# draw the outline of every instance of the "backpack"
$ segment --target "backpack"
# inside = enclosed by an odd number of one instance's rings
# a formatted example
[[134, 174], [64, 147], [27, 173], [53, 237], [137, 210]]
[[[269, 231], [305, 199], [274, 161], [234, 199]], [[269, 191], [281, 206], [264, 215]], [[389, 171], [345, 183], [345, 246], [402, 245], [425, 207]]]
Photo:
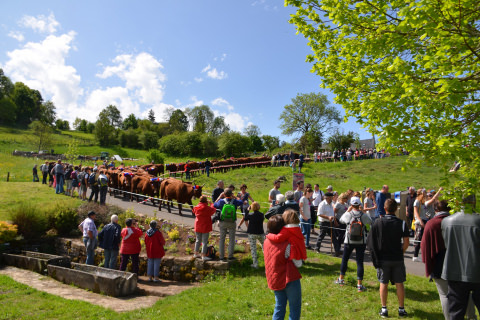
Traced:
[[108, 185], [108, 177], [106, 175], [102, 174], [100, 174], [98, 178], [98, 182], [101, 187], [109, 186]]
[[76, 180], [77, 178], [77, 173], [74, 169], [74, 171], [72, 171], [70, 177], [72, 180]]
[[229, 204], [226, 199], [223, 207], [222, 208], [220, 218], [221, 221], [236, 221], [236, 208], [233, 204], [233, 199]]
[[84, 173], [83, 171], [79, 173], [77, 177], [78, 177], [78, 179], [81, 183], [82, 184], [84, 185], [85, 183], [85, 171]]
[[96, 174], [93, 173], [89, 175], [88, 181], [89, 185], [94, 186], [98, 185], [96, 177]]
[[361, 220], [361, 218], [363, 214], [361, 211], [359, 215], [357, 215], [354, 213], [352, 213], [352, 217], [350, 221], [349, 238], [350, 241], [363, 241], [364, 239], [364, 230], [365, 226]]
[[211, 259], [215, 259], [216, 255], [216, 250], [213, 245], [212, 247], [211, 245], [207, 247], [207, 251], [205, 256], [211, 258]]

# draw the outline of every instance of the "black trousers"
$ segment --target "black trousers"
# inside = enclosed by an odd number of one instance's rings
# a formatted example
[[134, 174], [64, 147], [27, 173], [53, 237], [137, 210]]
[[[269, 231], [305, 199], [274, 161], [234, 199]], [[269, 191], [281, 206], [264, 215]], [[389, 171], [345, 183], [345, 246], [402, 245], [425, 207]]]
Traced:
[[313, 230], [318, 217], [317, 218], [317, 213], [318, 207], [314, 206], [312, 206], [310, 207], [311, 215], [311, 226], [312, 230]]
[[315, 249], [320, 249], [321, 245], [321, 243], [327, 234], [328, 235], [332, 237], [332, 241], [336, 252], [339, 252], [341, 244], [342, 243], [338, 243], [337, 239], [334, 234], [334, 230], [331, 229], [331, 227], [334, 227], [333, 223], [327, 222], [321, 222], [320, 225], [320, 232], [316, 242]]
[[92, 201], [93, 196], [94, 198], [94, 202], [97, 202], [98, 201], [99, 187], [97, 186], [91, 186], [91, 193], [88, 200], [89, 202]]
[[480, 283], [475, 283], [455, 281], [448, 281], [448, 295], [447, 293], [449, 311], [451, 320], [463, 320], [465, 316], [468, 304], [470, 292], [472, 292], [472, 298], [478, 312], [480, 312]]
[[43, 172], [42, 184], [47, 184], [47, 182], [48, 172]]
[[100, 195], [100, 203], [101, 205], [105, 204], [106, 200], [107, 190], [108, 190], [108, 186], [103, 186], [105, 187], [100, 187], [100, 191], [99, 189]]

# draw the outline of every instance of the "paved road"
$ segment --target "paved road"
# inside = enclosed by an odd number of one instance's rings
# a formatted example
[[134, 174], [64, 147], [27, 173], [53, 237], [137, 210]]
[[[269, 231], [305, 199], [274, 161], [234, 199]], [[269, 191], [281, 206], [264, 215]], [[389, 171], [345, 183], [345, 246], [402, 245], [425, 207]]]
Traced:
[[[137, 201], [130, 202], [129, 198], [123, 198], [120, 196], [115, 197], [107, 195], [106, 203], [118, 206], [126, 210], [129, 209], [133, 209], [138, 214], [142, 214], [159, 219], [163, 219], [182, 225], [192, 227], [194, 226], [194, 218], [189, 209], [182, 209], [182, 216], [179, 215], [176, 207], [172, 209], [172, 213], [168, 213], [167, 208], [162, 206], [162, 211], [158, 211], [158, 206], [154, 206], [149, 202], [139, 204]], [[405, 262], [407, 273], [421, 276], [425, 276], [424, 264], [421, 262], [413, 262], [412, 260], [414, 248], [413, 248], [412, 241], [405, 255]], [[326, 254], [330, 254], [330, 240], [327, 236], [322, 243], [321, 252]], [[243, 239], [247, 239], [246, 228], [242, 226], [243, 229], [237, 232], [237, 237]], [[316, 235], [311, 235], [311, 244], [315, 244], [316, 240]], [[372, 265], [367, 254], [365, 258], [365, 264]], [[352, 263], [354, 263], [354, 255], [351, 256]], [[214, 232], [218, 232], [218, 228], [214, 228]], [[266, 225], [264, 229], [266, 230]]]

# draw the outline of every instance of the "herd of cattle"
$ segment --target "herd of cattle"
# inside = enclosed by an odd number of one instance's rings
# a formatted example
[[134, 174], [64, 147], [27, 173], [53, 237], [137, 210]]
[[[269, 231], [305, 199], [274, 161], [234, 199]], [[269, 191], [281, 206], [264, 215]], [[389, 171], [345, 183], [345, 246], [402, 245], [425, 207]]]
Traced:
[[[129, 196], [131, 201], [147, 197], [144, 201], [150, 200], [155, 206], [155, 198], [162, 199], [158, 201], [159, 210], [161, 210], [162, 202], [166, 204], [169, 213], [171, 211], [170, 206], [175, 199], [178, 204], [179, 214], [182, 215], [182, 204], [187, 204], [192, 208], [192, 198], [199, 198], [202, 194], [202, 186], [197, 185], [193, 182], [187, 182], [171, 177], [165, 176], [179, 173], [183, 175], [185, 168], [185, 163], [177, 164], [151, 164], [139, 166], [128, 167], [120, 166], [116, 168], [107, 168], [103, 166], [99, 166], [99, 170], [104, 170], [109, 180], [110, 195], [123, 194], [123, 196]], [[261, 167], [270, 165], [270, 158], [266, 157], [258, 157], [254, 158], [242, 158], [214, 161], [212, 163], [211, 172], [225, 172], [236, 168], [245, 167]], [[192, 176], [205, 170], [205, 162], [187, 162]]]

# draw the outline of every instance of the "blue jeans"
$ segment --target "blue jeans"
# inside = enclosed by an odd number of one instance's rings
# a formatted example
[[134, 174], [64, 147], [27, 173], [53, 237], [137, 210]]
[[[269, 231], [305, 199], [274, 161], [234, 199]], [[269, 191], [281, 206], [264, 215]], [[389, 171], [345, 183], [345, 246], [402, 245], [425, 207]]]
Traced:
[[117, 262], [117, 258], [119, 250], [117, 249], [104, 249], [104, 255], [105, 259], [104, 264], [104, 268], [115, 269], [116, 269]]
[[150, 277], [155, 277], [155, 278], [159, 276], [159, 272], [161, 260], [161, 258], [148, 258], [147, 271], [147, 275]]
[[83, 240], [86, 250], [87, 257], [86, 262], [87, 265], [94, 265], [95, 250], [94, 248], [90, 250], [87, 249], [87, 244], [89, 239], [88, 237], [84, 237]]
[[57, 194], [65, 192], [64, 191], [63, 185], [64, 183], [64, 175], [62, 174], [57, 174], [56, 177], [56, 192]]
[[287, 302], [288, 300], [290, 310], [289, 319], [294, 320], [300, 319], [301, 313], [301, 304], [302, 300], [301, 295], [301, 286], [300, 279], [287, 283], [286, 288], [281, 290], [274, 291], [275, 297], [275, 307], [273, 315], [272, 320], [279, 320], [285, 318]]
[[348, 265], [348, 261], [352, 252], [355, 248], [356, 252], [357, 274], [357, 280], [363, 280], [364, 272], [364, 256], [366, 245], [364, 244], [344, 244], [344, 248], [340, 272], [341, 275], [345, 275]]
[[210, 167], [208, 166], [205, 167], [206, 171], [207, 177], [209, 177], [210, 169]]
[[311, 223], [311, 219], [305, 220], [302, 218], [300, 218], [302, 233], [303, 234], [305, 238], [305, 242], [307, 247], [309, 246], [310, 236]]

